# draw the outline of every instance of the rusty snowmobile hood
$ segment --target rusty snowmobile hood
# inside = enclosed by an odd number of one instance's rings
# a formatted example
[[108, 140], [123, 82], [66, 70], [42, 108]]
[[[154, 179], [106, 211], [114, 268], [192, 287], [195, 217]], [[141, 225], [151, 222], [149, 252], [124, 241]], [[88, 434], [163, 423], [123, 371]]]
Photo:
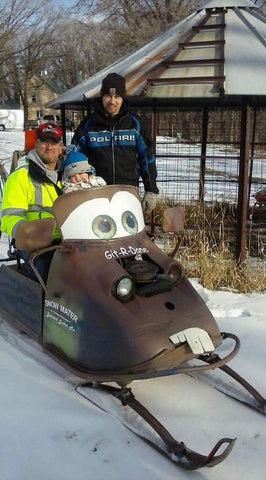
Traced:
[[[48, 295], [45, 300], [45, 316], [44, 339], [51, 347], [55, 346], [60, 349], [63, 355], [72, 356], [72, 361], [82, 368], [92, 371], [105, 372], [124, 371], [128, 369], [144, 373], [152, 368], [163, 369], [172, 367], [196, 356], [196, 352], [186, 340], [179, 342], [178, 338], [195, 328], [208, 336], [215, 349], [222, 341], [221, 335], [214, 319], [202, 300], [185, 277], [182, 266], [162, 252], [146, 235], [142, 211], [137, 189], [130, 186], [107, 186], [97, 189], [75, 192], [59, 197], [54, 204], [54, 213], [62, 238], [61, 248], [55, 253], [51, 266], [47, 284]], [[123, 278], [133, 282], [131, 296], [124, 301], [116, 295], [115, 288]], [[160, 363], [163, 352], [171, 352], [176, 354], [169, 361]], [[60, 337], [56, 334], [59, 326], [63, 328]], [[148, 279], [142, 280], [143, 271], [148, 275]], [[149, 278], [150, 270], [157, 272]], [[171, 282], [173, 271], [175, 276]]]

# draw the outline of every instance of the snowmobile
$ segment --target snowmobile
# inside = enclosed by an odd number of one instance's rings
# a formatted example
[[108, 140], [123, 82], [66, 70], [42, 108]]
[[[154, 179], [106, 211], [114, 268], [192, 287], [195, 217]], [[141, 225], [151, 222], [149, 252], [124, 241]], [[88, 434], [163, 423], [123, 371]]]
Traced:
[[[140, 199], [136, 187], [121, 185], [110, 185], [98, 188], [74, 192], [60, 196], [55, 202], [53, 208], [54, 218], [21, 223], [17, 229], [16, 248], [32, 251], [31, 264], [38, 280], [34, 281], [26, 276], [22, 264], [9, 265], [3, 264], [0, 270], [0, 306], [16, 326], [41, 344], [45, 351], [86, 381], [77, 391], [93, 402], [90, 392], [97, 390], [110, 394], [121, 402], [123, 406], [135, 410], [155, 432], [163, 443], [159, 445], [150, 438], [145, 440], [185, 469], [195, 469], [218, 464], [228, 456], [236, 440], [228, 438], [221, 439], [207, 456], [190, 449], [182, 442], [177, 442], [164, 427], [135, 397], [129, 385], [134, 381], [180, 373], [192, 374], [217, 368], [222, 369], [247, 389], [255, 399], [257, 410], [266, 413], [266, 401], [257, 391], [225, 364], [237, 354], [240, 343], [234, 334], [220, 332], [215, 320], [203, 301], [186, 277], [181, 264], [158, 248], [146, 232]], [[181, 207], [172, 207], [164, 212], [162, 227], [164, 232], [178, 232], [183, 226], [183, 212]], [[55, 250], [46, 284], [34, 264], [37, 257], [50, 250]], [[230, 351], [222, 359], [217, 353], [217, 348], [230, 338]], [[51, 246], [55, 224], [60, 231], [61, 243]], [[217, 453], [223, 447], [223, 453]]]

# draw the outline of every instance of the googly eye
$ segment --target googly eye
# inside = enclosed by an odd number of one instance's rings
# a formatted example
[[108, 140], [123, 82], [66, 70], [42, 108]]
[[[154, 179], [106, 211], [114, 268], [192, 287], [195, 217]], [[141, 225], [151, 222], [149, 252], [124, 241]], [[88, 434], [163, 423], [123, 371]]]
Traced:
[[125, 211], [122, 215], [121, 219], [122, 223], [123, 226], [126, 231], [131, 234], [136, 234], [138, 231], [138, 223], [136, 217], [133, 213], [129, 211]]
[[103, 239], [110, 239], [116, 234], [117, 228], [115, 221], [110, 216], [106, 215], [97, 215], [99, 216], [95, 217], [92, 223], [92, 229], [95, 235], [100, 238]]

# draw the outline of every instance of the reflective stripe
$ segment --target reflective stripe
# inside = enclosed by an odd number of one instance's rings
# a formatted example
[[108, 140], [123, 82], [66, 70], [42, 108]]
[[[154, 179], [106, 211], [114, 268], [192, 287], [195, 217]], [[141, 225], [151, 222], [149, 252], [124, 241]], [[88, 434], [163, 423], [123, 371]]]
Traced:
[[34, 204], [35, 205], [30, 205], [28, 211], [29, 212], [41, 212], [43, 210], [42, 206]]
[[12, 230], [11, 235], [12, 238], [16, 238], [16, 232], [18, 227], [20, 223], [24, 223], [26, 221], [24, 220], [19, 220], [14, 226]]
[[39, 205], [33, 204], [35, 205], [30, 205], [29, 208], [28, 212], [41, 212], [45, 211], [51, 213], [52, 213], [52, 207], [45, 206]]
[[27, 212], [27, 210], [18, 208], [7, 208], [3, 210], [2, 209], [1, 215], [2, 217], [6, 215], [12, 215], [21, 216], [25, 216]]
[[1, 215], [2, 217], [6, 215], [13, 215], [20, 216], [24, 216], [29, 212], [41, 212], [45, 211], [51, 213], [52, 213], [52, 207], [45, 206], [39, 205], [33, 204], [35, 205], [30, 205], [28, 210], [16, 208], [9, 208], [2, 210]]
[[40, 183], [31, 178], [31, 181], [35, 189], [35, 204], [38, 205], [42, 205], [43, 201], [42, 196], [42, 187]]
[[51, 207], [45, 206], [47, 207], [43, 207], [43, 211], [45, 211], [49, 213], [52, 213], [53, 211], [53, 207]]

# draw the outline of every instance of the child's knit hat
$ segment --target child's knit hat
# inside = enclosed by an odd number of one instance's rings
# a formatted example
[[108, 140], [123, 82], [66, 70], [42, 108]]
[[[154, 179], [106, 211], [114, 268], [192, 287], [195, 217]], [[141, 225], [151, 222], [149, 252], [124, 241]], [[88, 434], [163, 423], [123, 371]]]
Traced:
[[73, 175], [77, 173], [80, 174], [82, 173], [95, 174], [95, 170], [93, 166], [88, 163], [88, 159], [87, 158], [83, 153], [73, 150], [71, 150], [66, 157], [62, 165], [62, 166], [64, 170], [63, 175], [63, 180], [67, 180], [68, 179]]

